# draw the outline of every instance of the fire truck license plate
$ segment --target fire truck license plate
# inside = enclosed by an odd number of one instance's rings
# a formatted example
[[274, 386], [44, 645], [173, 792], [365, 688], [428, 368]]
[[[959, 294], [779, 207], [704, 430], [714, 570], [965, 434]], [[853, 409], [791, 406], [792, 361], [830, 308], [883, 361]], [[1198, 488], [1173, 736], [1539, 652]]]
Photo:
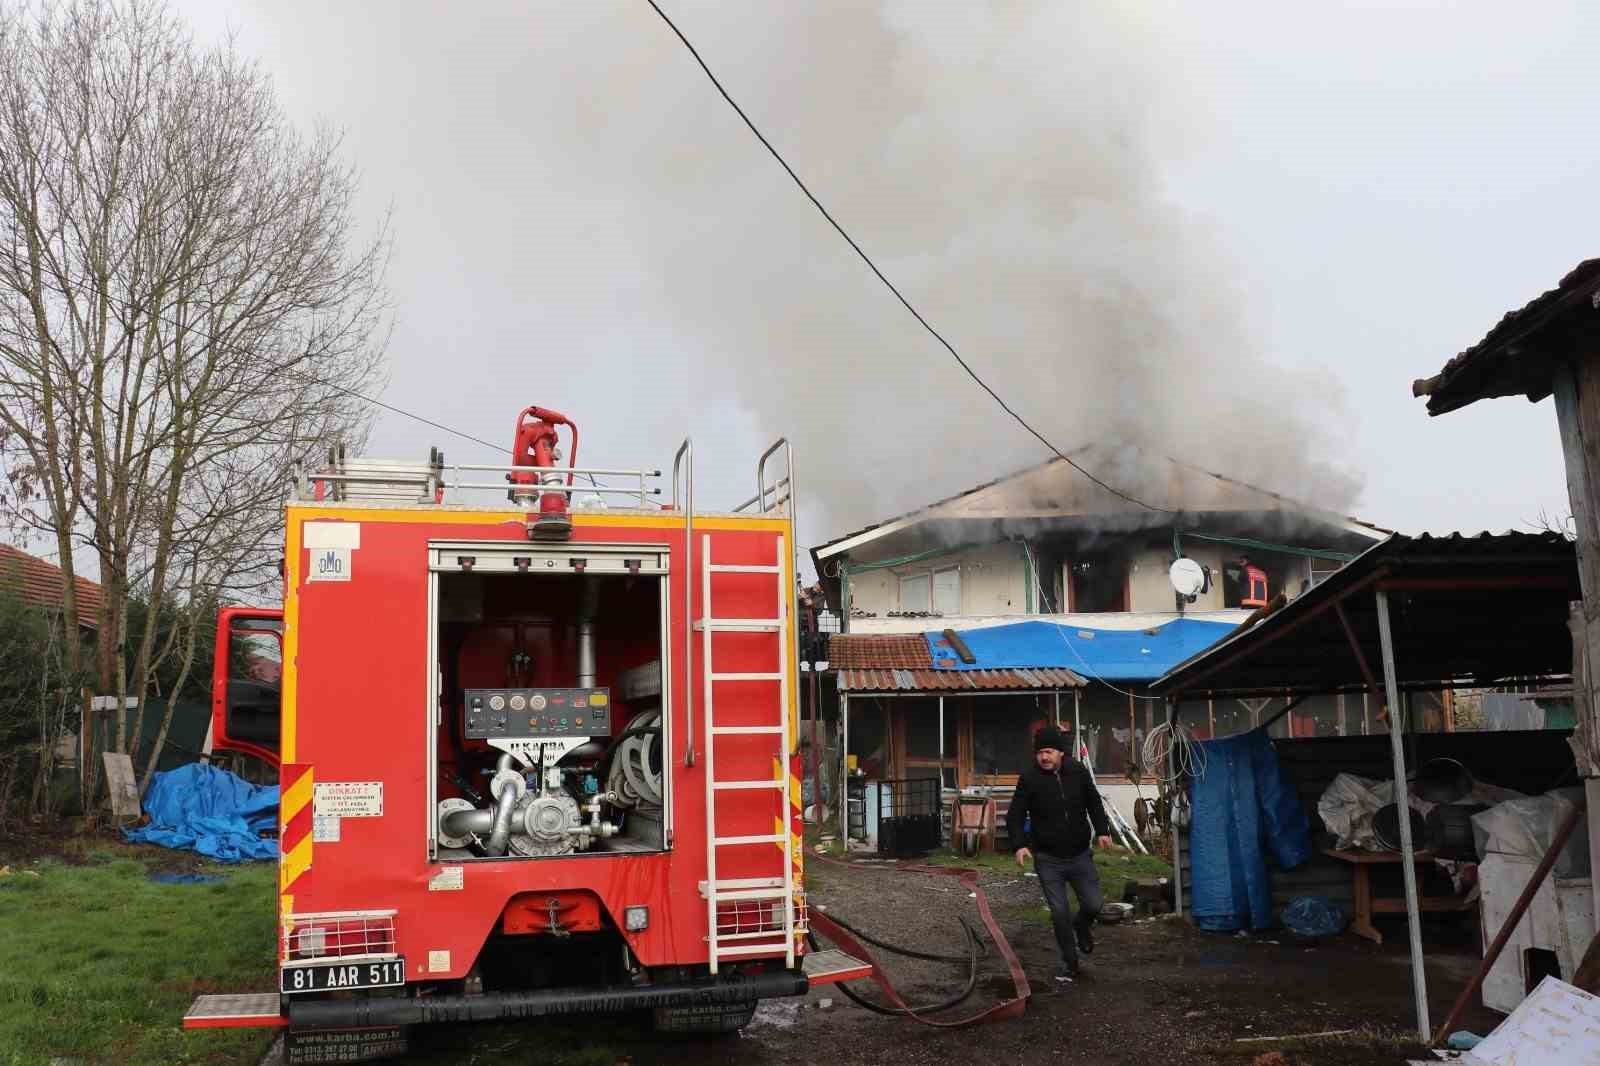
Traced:
[[314, 963], [281, 968], [281, 991], [286, 994], [347, 989], [401, 986], [405, 983], [405, 959], [401, 957], [377, 961]]

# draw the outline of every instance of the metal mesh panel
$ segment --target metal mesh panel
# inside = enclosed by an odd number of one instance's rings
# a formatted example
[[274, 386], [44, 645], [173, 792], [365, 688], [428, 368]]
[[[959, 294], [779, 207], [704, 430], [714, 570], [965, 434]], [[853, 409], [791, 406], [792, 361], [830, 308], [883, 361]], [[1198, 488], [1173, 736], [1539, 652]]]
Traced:
[[280, 953], [284, 960], [300, 960], [320, 958], [343, 958], [368, 955], [387, 955], [395, 953], [395, 911], [367, 911], [363, 912], [334, 912], [311, 914], [292, 914], [285, 917], [282, 927]]

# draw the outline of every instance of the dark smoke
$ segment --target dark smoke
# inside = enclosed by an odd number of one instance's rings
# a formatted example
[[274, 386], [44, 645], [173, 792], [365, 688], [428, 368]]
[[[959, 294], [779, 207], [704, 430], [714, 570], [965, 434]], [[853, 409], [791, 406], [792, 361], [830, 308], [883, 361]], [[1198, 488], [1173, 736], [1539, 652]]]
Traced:
[[[1187, 96], [1156, 28], [1116, 9], [1040, 3], [990, 7], [889, 3], [764, 10], [761, 71], [707, 50], [730, 89], [867, 251], [1000, 393], [1063, 450], [1090, 444], [1096, 476], [1159, 506], [1169, 506], [1167, 454], [1339, 510], [1351, 502], [1358, 483], [1326, 462], [1343, 403], [1333, 382], [1281, 370], [1252, 343], [1249, 306], [1205, 230], [1166, 199], [1163, 166], [1202, 119], [1184, 112]], [[804, 491], [830, 534], [910, 508], [1047, 457], [1047, 453], [968, 380], [830, 231], [706, 84], [702, 96], [675, 96], [672, 119], [642, 160], [668, 184], [673, 211], [653, 209], [635, 220], [659, 269], [665, 303], [700, 349], [699, 371], [708, 385], [731, 385], [754, 419], [803, 442]], [[671, 50], [651, 66], [668, 85], [682, 81]], [[692, 36], [715, 16], [698, 8], [681, 22]]]

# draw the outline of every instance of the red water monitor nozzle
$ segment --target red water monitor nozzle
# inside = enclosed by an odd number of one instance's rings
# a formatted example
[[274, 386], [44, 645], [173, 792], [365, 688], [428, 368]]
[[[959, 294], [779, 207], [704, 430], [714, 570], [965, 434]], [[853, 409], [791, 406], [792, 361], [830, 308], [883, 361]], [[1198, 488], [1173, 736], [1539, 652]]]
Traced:
[[[574, 482], [572, 471], [578, 448], [578, 428], [574, 422], [558, 412], [532, 405], [518, 415], [511, 466], [534, 468], [527, 471], [515, 470], [508, 477], [515, 487], [509, 493], [514, 502], [538, 501], [537, 513], [528, 515], [527, 528], [530, 540], [565, 540], [571, 536], [572, 523], [569, 511], [569, 495]], [[565, 478], [565, 488], [560, 488], [564, 478], [555, 465], [561, 460], [557, 426], [567, 426], [572, 437]]]

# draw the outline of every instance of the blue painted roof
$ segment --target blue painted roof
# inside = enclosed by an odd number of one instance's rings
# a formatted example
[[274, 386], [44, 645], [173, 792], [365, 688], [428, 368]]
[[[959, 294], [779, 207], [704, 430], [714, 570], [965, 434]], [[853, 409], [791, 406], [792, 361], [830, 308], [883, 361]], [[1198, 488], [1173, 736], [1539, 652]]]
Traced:
[[1115, 681], [1150, 681], [1162, 676], [1170, 669], [1223, 639], [1237, 627], [1229, 623], [1178, 618], [1150, 630], [1115, 630], [1091, 629], [1040, 620], [957, 632], [977, 661], [964, 664], [941, 632], [925, 632], [935, 670], [971, 670], [1062, 667], [1092, 679]]

